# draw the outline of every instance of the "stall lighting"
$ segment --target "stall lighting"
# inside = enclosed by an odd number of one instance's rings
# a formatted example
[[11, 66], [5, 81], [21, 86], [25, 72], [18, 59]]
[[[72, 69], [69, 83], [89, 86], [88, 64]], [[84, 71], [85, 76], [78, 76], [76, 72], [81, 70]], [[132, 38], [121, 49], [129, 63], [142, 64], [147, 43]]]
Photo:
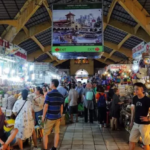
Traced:
[[15, 62], [13, 63], [17, 62], [11, 59], [7, 58], [4, 57], [4, 59], [1, 55], [0, 58], [2, 60], [3, 60], [11, 62]]
[[5, 68], [4, 71], [4, 73], [8, 74], [9, 72], [9, 68]]
[[11, 73], [12, 76], [15, 72], [15, 70], [12, 70]]
[[134, 64], [132, 68], [135, 73], [138, 72], [139, 68], [139, 67], [136, 63], [135, 66]]
[[29, 70], [32, 71], [33, 71], [34, 67], [34, 65], [30, 65], [30, 66]]
[[28, 64], [26, 62], [25, 67], [28, 67]]
[[26, 82], [29, 78], [29, 76], [26, 76], [25, 79]]
[[2, 78], [3, 79], [8, 79], [8, 76], [7, 75], [3, 75]]
[[32, 78], [31, 76], [32, 80], [35, 80], [35, 74], [32, 74]]
[[2, 68], [0, 66], [0, 77], [2, 74]]

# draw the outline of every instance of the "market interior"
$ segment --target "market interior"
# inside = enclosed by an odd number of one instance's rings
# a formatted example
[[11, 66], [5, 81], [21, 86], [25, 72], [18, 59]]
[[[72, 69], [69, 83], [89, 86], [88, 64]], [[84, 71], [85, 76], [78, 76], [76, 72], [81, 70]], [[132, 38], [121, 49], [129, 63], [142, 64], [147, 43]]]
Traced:
[[[134, 96], [139, 96], [135, 93], [133, 85], [140, 82], [136, 87], [143, 88], [143, 92], [149, 97], [150, 82], [149, 78], [150, 74], [150, 16], [150, 2], [147, 0], [1, 0], [0, 3], [0, 146], [2, 150], [17, 149], [22, 149], [27, 150], [31, 149], [74, 150], [90, 149], [95, 150], [133, 150], [135, 146], [131, 144], [129, 149], [129, 140], [131, 143], [131, 123], [132, 118], [131, 111], [134, 105]], [[63, 112], [60, 123], [60, 140], [59, 135], [58, 122], [52, 123], [56, 128], [51, 131], [51, 128], [45, 120], [52, 121], [59, 120], [59, 116], [62, 108], [59, 101], [63, 95]], [[140, 135], [134, 150], [142, 150], [145, 145], [145, 150], [149, 150], [147, 140]], [[106, 100], [105, 109], [100, 109], [102, 104], [98, 104], [102, 96]], [[58, 89], [58, 99], [49, 98], [56, 88]], [[117, 103], [113, 109], [114, 94], [118, 96]], [[53, 104], [55, 99], [57, 102], [57, 106], [49, 106]], [[48, 148], [47, 145], [47, 133], [52, 132], [48, 137]], [[56, 113], [58, 118], [53, 119], [49, 116], [56, 116]], [[143, 105], [145, 111], [149, 105], [149, 101], [147, 106]], [[32, 127], [34, 120], [36, 124]], [[114, 126], [117, 131], [114, 131], [113, 124]], [[93, 92], [92, 96], [89, 91]], [[60, 109], [58, 112], [58, 104]], [[59, 80], [59, 85], [56, 84]], [[33, 112], [29, 111], [33, 109]]]

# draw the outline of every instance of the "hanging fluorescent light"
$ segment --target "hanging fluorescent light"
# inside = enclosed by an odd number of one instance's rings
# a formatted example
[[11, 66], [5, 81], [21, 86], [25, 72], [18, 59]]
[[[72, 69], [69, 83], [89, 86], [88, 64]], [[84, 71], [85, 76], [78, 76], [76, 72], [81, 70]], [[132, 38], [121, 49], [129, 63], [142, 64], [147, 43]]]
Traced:
[[30, 65], [30, 66], [29, 70], [32, 71], [33, 71], [34, 67], [34, 65]]
[[5, 68], [4, 71], [4, 73], [8, 74], [9, 72], [9, 68]]
[[32, 80], [35, 80], [35, 74], [32, 74], [32, 78], [31, 76]]
[[26, 62], [25, 67], [28, 67], [28, 64]]
[[15, 70], [12, 70], [11, 73], [12, 76], [15, 72]]
[[0, 56], [0, 59], [3, 60], [11, 62], [15, 62], [14, 63], [17, 61], [11, 59]]

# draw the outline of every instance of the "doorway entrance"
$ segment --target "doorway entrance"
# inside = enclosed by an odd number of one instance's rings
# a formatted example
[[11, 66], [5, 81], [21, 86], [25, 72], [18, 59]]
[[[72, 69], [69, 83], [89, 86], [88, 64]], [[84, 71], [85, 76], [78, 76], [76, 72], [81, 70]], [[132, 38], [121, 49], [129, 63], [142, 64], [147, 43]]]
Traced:
[[88, 77], [89, 75], [87, 71], [83, 69], [81, 69], [77, 71], [75, 75], [75, 77], [77, 81], [81, 81], [83, 83], [87, 83]]

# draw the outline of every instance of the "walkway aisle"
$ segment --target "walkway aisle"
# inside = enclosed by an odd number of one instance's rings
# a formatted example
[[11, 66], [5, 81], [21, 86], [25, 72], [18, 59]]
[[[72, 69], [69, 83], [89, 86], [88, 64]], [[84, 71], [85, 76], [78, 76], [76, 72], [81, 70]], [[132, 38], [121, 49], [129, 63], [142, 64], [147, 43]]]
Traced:
[[[78, 122], [80, 123], [75, 123], [68, 126], [65, 133], [63, 138], [61, 142], [60, 140], [60, 145], [61, 143], [59, 150], [83, 150], [87, 149], [92, 150], [129, 150], [128, 144], [127, 143], [128, 137], [129, 135], [124, 131], [120, 131], [112, 132], [111, 133], [109, 129], [104, 129], [100, 130], [100, 129], [96, 123], [92, 125], [83, 123], [84, 122]], [[141, 150], [141, 148], [137, 147], [136, 150]]]

